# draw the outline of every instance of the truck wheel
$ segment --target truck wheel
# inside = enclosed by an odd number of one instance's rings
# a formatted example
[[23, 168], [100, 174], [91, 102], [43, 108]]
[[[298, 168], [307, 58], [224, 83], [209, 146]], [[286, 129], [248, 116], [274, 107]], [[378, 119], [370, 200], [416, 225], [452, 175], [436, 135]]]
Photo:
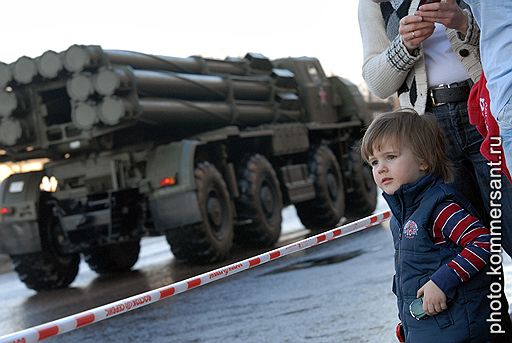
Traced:
[[225, 259], [228, 255], [233, 243], [233, 210], [227, 187], [221, 175], [213, 165], [207, 162], [200, 162], [195, 169], [195, 175], [197, 198], [198, 204], [202, 217], [202, 222], [197, 224], [190, 225], [170, 230], [166, 235], [167, 240], [171, 247], [171, 249], [176, 258], [198, 263], [203, 263], [205, 264]]
[[240, 197], [236, 203], [238, 216], [239, 221], [250, 221], [246, 224], [235, 227], [235, 240], [241, 243], [251, 243], [260, 246], [270, 246], [277, 242], [281, 233], [281, 229], [283, 202], [278, 179], [273, 168], [267, 159], [263, 156], [259, 154], [255, 154], [247, 160], [239, 176]]
[[314, 178], [314, 185], [316, 196], [314, 199], [295, 204], [298, 216], [304, 226], [313, 231], [317, 231], [330, 229], [336, 226], [344, 214], [345, 200], [343, 181], [339, 165], [332, 151], [326, 146], [321, 146], [317, 148], [309, 162], [309, 169]]
[[45, 223], [41, 222], [42, 229], [40, 229], [42, 249], [41, 252], [19, 255], [10, 255], [15, 270], [19, 276], [20, 280], [29, 288], [38, 291], [62, 288], [66, 287], [74, 281], [79, 269], [80, 256], [78, 253], [68, 254], [61, 253], [58, 247], [57, 238], [62, 230], [58, 220], [49, 210], [42, 215], [47, 218]]
[[346, 217], [350, 220], [355, 220], [370, 215], [375, 210], [377, 202], [377, 188], [372, 173], [371, 168], [362, 161], [360, 154], [357, 150], [353, 150], [350, 156], [353, 164], [352, 177], [353, 187], [353, 191], [347, 195], [349, 197], [346, 206]]
[[136, 262], [138, 258], [140, 250], [140, 240], [125, 242], [117, 244], [98, 247], [90, 249], [83, 253], [85, 262], [87, 263], [92, 270], [99, 274], [122, 272], [125, 272], [130, 270]]

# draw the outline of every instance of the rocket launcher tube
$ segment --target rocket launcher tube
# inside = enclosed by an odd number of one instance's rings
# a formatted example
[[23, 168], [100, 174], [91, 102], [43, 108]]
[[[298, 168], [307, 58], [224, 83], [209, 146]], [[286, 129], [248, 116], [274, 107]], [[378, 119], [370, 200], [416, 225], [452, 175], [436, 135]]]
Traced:
[[132, 117], [134, 109], [135, 108], [131, 102], [125, 99], [122, 99], [118, 97], [105, 97], [99, 105], [97, 109], [97, 113], [100, 121], [105, 124], [111, 126], [117, 125], [123, 117]]
[[40, 75], [48, 79], [52, 79], [58, 76], [59, 72], [63, 69], [62, 56], [56, 52], [51, 50], [48, 50], [41, 55], [36, 61], [37, 69]]
[[203, 70], [202, 65], [198, 63], [192, 58], [184, 58], [161, 56], [129, 51], [119, 50], [105, 50], [105, 55], [110, 63], [116, 65], [128, 65], [136, 69], [161, 70], [190, 73], [201, 73]]
[[104, 50], [105, 56], [112, 65], [128, 65], [136, 69], [161, 70], [184, 73], [201, 74], [235, 75], [270, 74], [272, 69], [272, 64], [269, 59], [261, 54], [253, 53], [248, 53], [243, 59], [237, 58], [228, 58], [223, 60], [204, 58], [200, 56], [191, 56], [187, 58], [174, 57], [146, 54], [137, 52], [118, 50]]
[[13, 113], [16, 109], [18, 105], [18, 103], [17, 98], [15, 94], [11, 92], [6, 92], [0, 91], [0, 116], [3, 117], [7, 117]]
[[71, 99], [81, 101], [85, 101], [89, 96], [93, 94], [94, 90], [92, 82], [90, 75], [83, 73], [75, 74], [66, 82], [66, 88], [67, 92]]
[[72, 45], [64, 53], [64, 57], [63, 61], [65, 69], [71, 72], [78, 72], [89, 69], [94, 69], [108, 65], [128, 65], [136, 69], [163, 70], [188, 73], [216, 73], [240, 75], [246, 75], [249, 68], [246, 61], [241, 60], [233, 61], [224, 61], [212, 60], [212, 64], [211, 69], [208, 64], [208, 60], [198, 57], [180, 58], [147, 54], [138, 52], [119, 50], [104, 50], [99, 46]]
[[72, 121], [74, 125], [78, 128], [85, 130], [91, 129], [98, 121], [97, 109], [95, 105], [91, 103], [77, 102], [73, 107], [71, 114]]
[[163, 97], [194, 100], [226, 100], [232, 94], [235, 99], [241, 100], [268, 101], [272, 92], [271, 77], [257, 77], [247, 80], [210, 75], [187, 74], [161, 71], [143, 70], [136, 70], [125, 68], [114, 68], [110, 69], [104, 68], [94, 75], [93, 82], [96, 92], [104, 96], [108, 96], [128, 90], [134, 85], [139, 96], [154, 97]]
[[154, 98], [143, 98], [139, 100], [141, 112], [140, 121], [158, 123], [173, 125], [201, 125], [199, 126], [216, 125], [221, 126], [226, 125], [237, 124], [243, 126], [252, 126], [275, 121], [284, 122], [294, 122], [299, 120], [301, 115], [301, 111], [287, 111], [287, 115], [283, 116], [280, 112], [275, 110], [273, 104], [232, 104], [221, 102], [201, 102], [170, 100]]
[[108, 65], [127, 65], [137, 69], [171, 71], [176, 72], [198, 74], [241, 75], [249, 75], [253, 73], [262, 74], [270, 74], [272, 67], [271, 62], [264, 56], [260, 54], [247, 54], [246, 58], [242, 59], [228, 59], [224, 60], [210, 59], [206, 59], [200, 56], [193, 56], [184, 58], [154, 55], [131, 51], [119, 50], [104, 50], [99, 46], [93, 46], [73, 45], [64, 52], [64, 65], [65, 69], [71, 72], [78, 72], [89, 69], [94, 69]]
[[64, 68], [70, 72], [80, 72], [84, 70], [98, 68], [106, 63], [102, 48], [99, 46], [89, 45], [91, 46], [75, 45], [71, 45], [63, 54], [63, 62]]
[[31, 82], [34, 78], [38, 74], [36, 65], [35, 60], [31, 58], [26, 56], [21, 56], [13, 65], [13, 79], [21, 84], [27, 84]]
[[12, 67], [6, 63], [0, 62], [0, 88], [2, 89], [12, 82]]
[[15, 145], [17, 141], [21, 138], [22, 134], [22, 128], [20, 123], [18, 119], [12, 118], [8, 118], [1, 121], [0, 126], [0, 144], [7, 146], [11, 146]]
[[164, 97], [195, 100], [219, 100], [223, 101], [229, 98], [232, 89], [233, 98], [239, 100], [246, 100], [265, 101], [269, 99], [272, 90], [270, 80], [254, 80], [254, 81], [230, 79], [212, 75], [205, 75], [174, 73], [140, 70], [134, 70], [135, 81], [137, 89], [137, 93], [141, 96], [156, 97]]
[[101, 122], [110, 126], [115, 125], [130, 118], [133, 122], [132, 125], [137, 125], [137, 121], [159, 126], [166, 125], [173, 127], [183, 125], [189, 125], [205, 127], [209, 127], [237, 124], [243, 126], [253, 126], [268, 122], [295, 122], [300, 120], [301, 116], [300, 110], [294, 111], [278, 111], [272, 103], [261, 103], [231, 104], [223, 102], [207, 102], [176, 100], [157, 98], [139, 98], [138, 106], [126, 98], [112, 97], [105, 97], [99, 105], [97, 113]]
[[104, 50], [105, 56], [108, 60], [110, 64], [117, 65], [129, 65], [135, 69], [158, 70], [197, 74], [208, 73], [217, 74], [248, 75], [248, 66], [247, 62], [242, 60], [232, 61], [211, 60], [196, 56], [185, 58], [174, 57], [154, 55], [137, 52], [118, 50]]
[[110, 96], [118, 91], [126, 90], [120, 85], [123, 84], [128, 83], [129, 76], [125, 73], [125, 69], [118, 68], [116, 69], [102, 68], [97, 73], [93, 75], [92, 81], [94, 89], [98, 94], [105, 96]]

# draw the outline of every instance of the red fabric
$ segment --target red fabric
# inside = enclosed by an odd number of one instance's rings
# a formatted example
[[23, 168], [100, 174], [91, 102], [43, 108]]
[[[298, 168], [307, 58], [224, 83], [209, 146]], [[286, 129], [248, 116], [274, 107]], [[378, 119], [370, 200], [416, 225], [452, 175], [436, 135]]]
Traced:
[[[484, 73], [482, 72], [480, 80], [473, 85], [468, 101], [468, 112], [470, 123], [475, 126], [478, 131], [484, 138], [480, 148], [481, 154], [488, 160], [494, 162], [501, 161], [501, 171], [512, 183], [512, 178], [505, 162], [505, 158], [502, 147], [500, 145], [500, 154], [491, 154], [490, 149], [491, 137], [495, 137], [500, 136], [499, 128], [497, 123], [490, 111], [490, 97], [486, 85], [486, 79]], [[496, 151], [496, 146], [492, 148]]]
[[398, 340], [398, 342], [405, 343], [405, 336], [402, 324], [403, 323], [399, 322], [396, 327], [396, 336]]

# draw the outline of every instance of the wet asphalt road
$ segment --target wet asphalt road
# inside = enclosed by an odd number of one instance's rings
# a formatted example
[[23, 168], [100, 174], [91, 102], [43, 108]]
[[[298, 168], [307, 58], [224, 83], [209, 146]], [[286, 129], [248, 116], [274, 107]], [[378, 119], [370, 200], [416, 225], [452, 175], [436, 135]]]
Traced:
[[[395, 315], [393, 297], [390, 291], [390, 279], [393, 253], [389, 231], [385, 228], [378, 226], [274, 261], [125, 314], [49, 339], [54, 342], [301, 342], [391, 342]], [[230, 261], [215, 266], [195, 267], [175, 262], [170, 254], [165, 240], [160, 237], [145, 239], [140, 259], [133, 272], [108, 278], [100, 278], [83, 264], [79, 276], [70, 289], [38, 293], [24, 288], [14, 273], [0, 274], [0, 284], [4, 295], [13, 294], [4, 301], [0, 317], [0, 335], [43, 323], [178, 281], [263, 252], [259, 251], [237, 251]], [[279, 244], [284, 245], [306, 236], [308, 232], [300, 228], [286, 230]], [[285, 214], [286, 226], [297, 226], [292, 216]]]
[[[390, 290], [393, 265], [393, 251], [390, 233], [386, 226], [378, 226], [271, 262], [156, 303], [50, 339], [47, 342], [273, 342], [395, 342], [394, 330], [397, 320], [394, 297]], [[195, 267], [175, 262], [164, 239], [157, 237], [144, 240], [140, 258], [133, 272], [101, 279], [85, 265], [81, 265], [80, 273], [70, 289], [39, 293], [26, 289], [13, 272], [0, 275], [0, 287], [3, 298], [0, 314], [0, 336], [9, 333], [60, 318], [169, 284], [263, 252], [256, 250], [236, 250], [232, 259], [221, 264], [204, 267]], [[293, 212], [284, 211], [284, 233], [279, 245], [284, 245], [306, 236], [308, 232], [302, 229]], [[512, 266], [509, 259], [506, 268], [507, 280], [512, 280]]]
[[290, 256], [211, 284], [178, 295], [169, 299], [55, 338], [55, 342], [256, 342], [392, 342], [392, 330], [394, 322], [394, 299], [390, 291], [390, 271], [392, 267], [392, 253], [389, 231], [381, 226]]

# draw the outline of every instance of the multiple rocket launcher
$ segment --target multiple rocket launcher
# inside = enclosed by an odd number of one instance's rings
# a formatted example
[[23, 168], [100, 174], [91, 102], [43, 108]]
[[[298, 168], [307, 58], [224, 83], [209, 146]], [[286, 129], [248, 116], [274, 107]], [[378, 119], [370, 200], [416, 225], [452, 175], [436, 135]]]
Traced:
[[[24, 56], [11, 64], [0, 64], [0, 147], [6, 151], [3, 160], [19, 160], [38, 157], [64, 158], [68, 153], [87, 151], [87, 147], [112, 147], [112, 137], [128, 132], [132, 135], [147, 130], [176, 132], [181, 129], [190, 132], [216, 129], [229, 125], [244, 127], [276, 122], [299, 122], [303, 115], [294, 74], [288, 69], [274, 68], [271, 61], [261, 54], [249, 53], [243, 58], [208, 59], [197, 56], [185, 58], [151, 55], [145, 53], [119, 50], [105, 50], [98, 46], [73, 45], [61, 53], [47, 51], [35, 59]], [[123, 141], [134, 143], [134, 138]]]

